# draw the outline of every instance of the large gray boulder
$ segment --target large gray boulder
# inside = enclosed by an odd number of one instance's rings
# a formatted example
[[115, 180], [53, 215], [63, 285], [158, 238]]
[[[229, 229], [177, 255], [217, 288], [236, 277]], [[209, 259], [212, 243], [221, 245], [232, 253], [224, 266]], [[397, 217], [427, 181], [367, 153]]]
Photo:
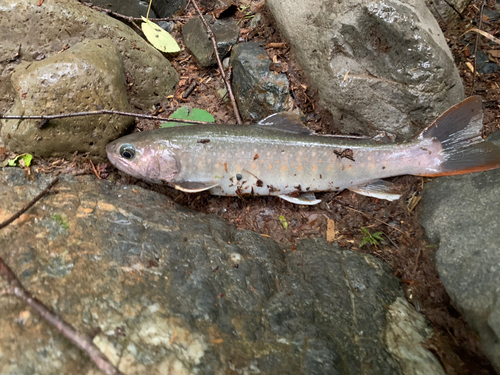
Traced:
[[86, 39], [97, 39], [108, 38], [115, 44], [121, 54], [125, 71], [130, 87], [130, 101], [133, 106], [142, 109], [148, 109], [153, 105], [173, 93], [174, 87], [178, 81], [178, 74], [165, 57], [128, 26], [106, 15], [91, 9], [76, 0], [45, 1], [41, 6], [37, 6], [37, 0], [3, 0], [0, 9], [0, 90], [0, 112], [4, 113], [12, 104], [15, 97], [15, 90], [10, 83], [10, 73], [22, 62], [31, 62], [51, 56]]
[[[20, 63], [11, 75], [12, 86], [16, 88], [16, 101], [7, 114], [16, 115], [20, 114], [27, 115], [67, 113], [105, 109], [130, 112], [132, 109], [128, 102], [122, 58], [116, 46], [108, 39], [101, 39], [76, 44], [68, 50], [40, 61]], [[103, 115], [97, 116], [72, 117], [52, 120], [41, 130], [38, 125], [39, 121], [33, 120], [3, 120], [1, 130], [2, 139], [6, 147], [17, 153], [29, 153], [44, 157], [55, 156], [70, 157], [76, 151], [105, 159], [106, 155], [105, 147], [111, 141], [122, 135], [133, 122], [133, 117]]]
[[319, 94], [320, 104], [333, 115], [335, 127], [345, 133], [357, 133], [373, 135], [381, 131], [388, 131], [402, 138], [409, 138], [426, 126], [444, 111], [464, 98], [461, 80], [442, 32], [423, 0], [354, 1], [322, 0], [268, 0], [267, 3], [281, 30], [294, 48], [299, 62], [308, 75]]
[[[197, 214], [176, 205], [165, 196], [133, 186], [120, 186], [88, 176], [75, 178], [64, 175], [56, 188], [59, 193], [49, 195], [14, 223], [0, 232], [0, 255], [9, 263], [25, 285], [41, 300], [81, 331], [96, 334], [94, 341], [125, 374], [197, 374], [251, 373], [270, 374], [443, 374], [440, 364], [421, 344], [429, 338], [430, 329], [424, 319], [404, 300], [401, 287], [388, 266], [372, 256], [344, 250], [319, 238], [299, 242], [293, 251], [255, 233], [237, 230], [216, 216]], [[22, 374], [95, 374], [95, 366], [34, 312], [15, 299], [0, 297], [0, 373], [7, 375]], [[11, 169], [0, 173], [0, 222], [20, 208], [46, 185], [51, 176], [37, 176], [34, 182], [25, 178], [23, 171]]]
[[[500, 373], [500, 252], [499, 248], [500, 220], [500, 168], [496, 170], [453, 177], [442, 177], [426, 184], [422, 201], [421, 221], [431, 242], [439, 244], [436, 256], [436, 265], [441, 279], [454, 304], [468, 322], [479, 334], [481, 343], [485, 353]], [[500, 132], [497, 132], [490, 139], [500, 146]]]

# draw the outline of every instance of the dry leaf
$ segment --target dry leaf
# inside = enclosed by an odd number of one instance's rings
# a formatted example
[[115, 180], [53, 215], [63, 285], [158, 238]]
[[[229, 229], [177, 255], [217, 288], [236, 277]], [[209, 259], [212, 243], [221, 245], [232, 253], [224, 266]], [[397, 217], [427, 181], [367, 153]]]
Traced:
[[335, 240], [336, 234], [335, 225], [335, 221], [331, 220], [332, 219], [327, 218], [327, 229], [326, 236], [327, 242], [331, 242]]
[[476, 28], [472, 28], [464, 33], [462, 36], [470, 32], [474, 32], [478, 33], [492, 41], [498, 44], [500, 44], [500, 39], [499, 39], [488, 33], [482, 30]]
[[496, 58], [500, 58], [500, 50], [491, 50], [487, 51], [491, 56]]
[[465, 63], [466, 65], [473, 74], [474, 72], [474, 67], [472, 63], [468, 62]]

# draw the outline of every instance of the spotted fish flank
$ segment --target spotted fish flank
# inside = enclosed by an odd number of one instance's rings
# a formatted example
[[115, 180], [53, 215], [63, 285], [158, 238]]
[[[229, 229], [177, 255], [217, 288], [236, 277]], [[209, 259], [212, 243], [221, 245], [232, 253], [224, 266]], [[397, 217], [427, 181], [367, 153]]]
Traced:
[[482, 140], [480, 134], [482, 126], [482, 106], [480, 97], [471, 97], [446, 112], [412, 141], [400, 144], [384, 142], [374, 139], [314, 135], [289, 114], [272, 115], [256, 125], [199, 125], [169, 128], [133, 134], [116, 140], [107, 146], [108, 158], [116, 167], [133, 176], [157, 183], [165, 183], [182, 191], [193, 192], [208, 190], [215, 195], [239, 196], [247, 194], [260, 195], [277, 195], [288, 201], [299, 204], [315, 204], [320, 202], [314, 197], [313, 192], [349, 189], [361, 194], [392, 200], [399, 197], [393, 185], [379, 179], [406, 174], [429, 176], [452, 175], [492, 169], [500, 167], [500, 148]]

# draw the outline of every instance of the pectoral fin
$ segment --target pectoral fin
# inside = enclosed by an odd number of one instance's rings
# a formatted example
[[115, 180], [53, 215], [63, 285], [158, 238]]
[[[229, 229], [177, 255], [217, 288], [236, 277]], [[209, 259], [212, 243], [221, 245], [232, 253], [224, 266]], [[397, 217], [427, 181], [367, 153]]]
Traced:
[[376, 180], [365, 184], [350, 188], [347, 189], [362, 195], [383, 199], [391, 201], [399, 199], [401, 195], [395, 185], [389, 182], [382, 180]]
[[178, 182], [174, 182], [173, 185], [175, 189], [185, 192], [192, 193], [202, 192], [203, 191], [208, 190], [218, 185], [217, 183], [209, 182], [208, 183], [202, 182], [180, 181]]
[[321, 202], [321, 200], [320, 199], [316, 199], [315, 195], [312, 193], [304, 193], [298, 196], [284, 195], [280, 195], [279, 197], [286, 201], [296, 204], [303, 205], [315, 205]]

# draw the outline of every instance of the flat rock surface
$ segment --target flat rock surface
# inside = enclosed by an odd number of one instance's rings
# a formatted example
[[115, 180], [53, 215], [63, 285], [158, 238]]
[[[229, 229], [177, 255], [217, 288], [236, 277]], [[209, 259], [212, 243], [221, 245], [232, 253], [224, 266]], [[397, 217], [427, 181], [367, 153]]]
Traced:
[[[419, 345], [427, 336], [426, 322], [404, 300], [399, 282], [383, 262], [369, 255], [346, 251], [321, 239], [302, 240], [294, 250], [283, 249], [272, 240], [249, 231], [239, 231], [217, 216], [197, 214], [180, 207], [164, 196], [133, 186], [118, 185], [90, 177], [63, 176], [54, 191], [15, 222], [0, 232], [0, 255], [8, 262], [24, 284], [38, 298], [82, 332], [96, 335], [94, 341], [125, 374], [251, 373], [272, 374], [382, 374], [419, 373], [403, 371], [400, 358], [411, 358], [421, 373], [439, 373], [440, 364]], [[0, 374], [96, 374], [95, 366], [84, 355], [22, 303], [9, 296], [0, 300]], [[38, 177], [31, 183], [21, 170], [10, 168], [0, 173], [0, 222], [10, 216], [48, 184], [50, 176]], [[406, 329], [420, 334], [404, 334], [405, 341], [400, 336]]]
[[[422, 201], [421, 221], [430, 240], [439, 245], [436, 255], [436, 265], [441, 279], [454, 304], [473, 328], [479, 333], [483, 349], [497, 369], [500, 370], [500, 305], [498, 301], [500, 296], [500, 253], [498, 243], [500, 228], [500, 169], [454, 177], [443, 177], [426, 184]], [[500, 131], [491, 135], [489, 139], [500, 146]]]

